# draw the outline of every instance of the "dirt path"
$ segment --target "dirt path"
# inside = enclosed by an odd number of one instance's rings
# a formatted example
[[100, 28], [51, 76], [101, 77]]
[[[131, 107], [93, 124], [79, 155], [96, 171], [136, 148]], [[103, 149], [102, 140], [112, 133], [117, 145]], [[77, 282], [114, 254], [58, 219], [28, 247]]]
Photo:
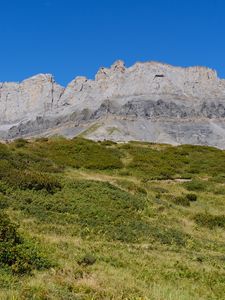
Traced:
[[135, 183], [133, 184], [137, 184], [141, 182], [136, 178], [133, 178], [121, 176], [116, 176], [98, 173], [94, 173], [77, 170], [71, 170], [71, 169], [66, 172], [66, 175], [71, 178], [81, 178], [89, 180], [93, 180], [100, 181], [109, 182], [113, 184], [115, 184], [115, 181], [118, 180], [125, 180]]
[[[99, 181], [109, 182], [112, 184], [117, 185], [116, 182], [118, 180], [125, 180], [133, 183], [137, 185], [140, 185], [140, 179], [133, 177], [126, 176], [110, 175], [98, 173], [93, 173], [90, 171], [85, 172], [87, 171], [82, 170], [68, 169], [65, 175], [71, 178], [83, 179]], [[176, 179], [171, 179], [159, 180], [155, 179], [153, 180], [149, 180], [149, 182], [156, 183], [156, 182], [175, 183], [191, 182], [191, 179], [182, 179], [178, 178]]]

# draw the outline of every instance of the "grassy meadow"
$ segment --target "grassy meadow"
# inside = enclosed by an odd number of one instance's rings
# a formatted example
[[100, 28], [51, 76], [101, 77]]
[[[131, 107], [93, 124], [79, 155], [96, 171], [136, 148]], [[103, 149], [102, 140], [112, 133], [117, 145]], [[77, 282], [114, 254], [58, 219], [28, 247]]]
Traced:
[[9, 144], [0, 144], [0, 299], [22, 300], [27, 299], [50, 300], [64, 299], [161, 300], [225, 300], [225, 151], [210, 147], [185, 145], [174, 147], [169, 145], [135, 142], [117, 144], [111, 141], [95, 142], [80, 138], [69, 140], [59, 137], [49, 139], [43, 138], [28, 141], [19, 139]]

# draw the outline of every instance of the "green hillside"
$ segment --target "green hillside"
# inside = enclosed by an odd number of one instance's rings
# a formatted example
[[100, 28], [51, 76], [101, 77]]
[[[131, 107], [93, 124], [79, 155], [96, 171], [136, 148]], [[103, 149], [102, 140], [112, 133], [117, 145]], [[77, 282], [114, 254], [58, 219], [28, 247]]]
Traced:
[[20, 139], [6, 145], [0, 143], [0, 299], [80, 299], [127, 299], [174, 300], [225, 299], [225, 151], [210, 147], [185, 145], [174, 147], [169, 145], [134, 142], [117, 144], [109, 141], [95, 142], [79, 138], [68, 140], [59, 137], [49, 139], [45, 138], [29, 141]]

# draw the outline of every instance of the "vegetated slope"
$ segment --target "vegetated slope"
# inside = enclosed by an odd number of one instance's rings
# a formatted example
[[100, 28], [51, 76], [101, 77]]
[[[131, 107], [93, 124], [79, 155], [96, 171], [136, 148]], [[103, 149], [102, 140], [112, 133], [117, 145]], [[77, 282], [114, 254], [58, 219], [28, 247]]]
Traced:
[[68, 140], [61, 138], [48, 139], [43, 138], [31, 141], [19, 140], [6, 145], [0, 143], [0, 299], [225, 299], [225, 241], [225, 224], [224, 203], [225, 187], [225, 152], [211, 147], [206, 147], [186, 145], [175, 147], [163, 144], [132, 142], [125, 144], [117, 144], [109, 141], [95, 142], [79, 138]]

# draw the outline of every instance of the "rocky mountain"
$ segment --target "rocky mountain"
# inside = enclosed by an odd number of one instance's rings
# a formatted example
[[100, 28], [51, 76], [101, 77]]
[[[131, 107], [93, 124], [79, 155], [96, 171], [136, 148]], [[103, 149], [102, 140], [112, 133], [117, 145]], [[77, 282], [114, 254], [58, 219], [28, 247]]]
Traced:
[[12, 139], [20, 137], [45, 136], [58, 134], [70, 137], [80, 135], [96, 140], [109, 139], [119, 141], [138, 140], [176, 144], [188, 143], [193, 144], [205, 144], [225, 148], [225, 80], [219, 79], [215, 71], [204, 67], [195, 67], [181, 68], [155, 62], [137, 63], [129, 68], [125, 68], [123, 61], [117, 61], [109, 68], [101, 68], [96, 75], [94, 80], [89, 80], [84, 77], [76, 77], [65, 89], [55, 82], [52, 75], [46, 74], [41, 74], [28, 79], [20, 83], [0, 83], [0, 139]]

